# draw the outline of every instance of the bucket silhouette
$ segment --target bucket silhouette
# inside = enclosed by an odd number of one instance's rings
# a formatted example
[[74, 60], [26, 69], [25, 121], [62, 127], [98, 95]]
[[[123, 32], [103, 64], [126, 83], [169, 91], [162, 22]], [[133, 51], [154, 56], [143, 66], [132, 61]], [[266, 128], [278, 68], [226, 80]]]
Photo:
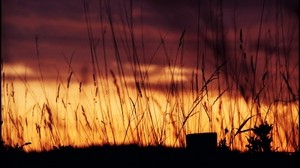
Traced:
[[215, 132], [207, 132], [203, 133], [199, 133], [187, 134], [186, 137], [186, 141], [187, 149], [190, 151], [197, 151], [197, 153], [208, 154], [210, 153], [211, 154], [215, 153], [217, 146], [217, 133]]

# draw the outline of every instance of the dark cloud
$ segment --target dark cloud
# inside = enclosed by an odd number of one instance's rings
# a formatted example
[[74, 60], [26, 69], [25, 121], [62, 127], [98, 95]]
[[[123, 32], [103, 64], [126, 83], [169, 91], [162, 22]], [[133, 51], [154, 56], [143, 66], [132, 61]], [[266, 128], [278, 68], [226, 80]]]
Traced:
[[[288, 54], [293, 63], [299, 60], [294, 56], [298, 54], [298, 0], [278, 1], [266, 0], [261, 31], [259, 35], [260, 21], [264, 1], [243, 1], [239, 0], [207, 1], [190, 0], [186, 1], [178, 0], [173, 1], [151, 0], [144, 0], [122, 1], [117, 0], [109, 1], [104, 0], [100, 1], [93, 0], [88, 2], [88, 17], [90, 18], [94, 45], [99, 64], [102, 69], [105, 67], [104, 56], [106, 56], [108, 67], [117, 71], [116, 54], [119, 54], [121, 63], [125, 65], [131, 65], [138, 56], [141, 65], [156, 65], [162, 68], [170, 66], [183, 66], [188, 69], [196, 69], [197, 65], [204, 66], [208, 77], [221, 62], [227, 61], [226, 66], [222, 70], [226, 77], [234, 76], [237, 70], [236, 66], [240, 63], [242, 52], [247, 54], [247, 59], [256, 54], [258, 40], [260, 36], [259, 53], [268, 53], [270, 58]], [[34, 37], [38, 36], [40, 56], [44, 66], [53, 69], [63, 69], [68, 66], [66, 59], [73, 57], [72, 68], [83, 76], [91, 71], [91, 47], [89, 43], [88, 32], [85, 17], [83, 0], [72, 0], [62, 1], [58, 0], [48, 1], [26, 0], [28, 1], [12, 0], [10, 1], [1, 1], [2, 13], [2, 28], [1, 32], [2, 46], [2, 56], [5, 63], [23, 63], [31, 66], [31, 68], [37, 70], [36, 42]], [[114, 45], [109, 19], [111, 15], [115, 38], [117, 46]], [[243, 31], [243, 52], [240, 48], [240, 30]], [[132, 73], [135, 68], [126, 68], [126, 72]], [[133, 28], [133, 36], [131, 36], [131, 20]], [[247, 60], [246, 65], [250, 67], [251, 61]]]
[[28, 0], [28, 1], [17, 0], [13, 0], [11, 1], [1, 1], [2, 5], [2, 13], [5, 15], [17, 15], [27, 17], [29, 17], [33, 15], [39, 16], [45, 19], [62, 18], [67, 18], [71, 20], [82, 20], [82, 13], [83, 9], [82, 5], [82, 1], [78, 0], [70, 0], [62, 1], [58, 0], [46, 1]]

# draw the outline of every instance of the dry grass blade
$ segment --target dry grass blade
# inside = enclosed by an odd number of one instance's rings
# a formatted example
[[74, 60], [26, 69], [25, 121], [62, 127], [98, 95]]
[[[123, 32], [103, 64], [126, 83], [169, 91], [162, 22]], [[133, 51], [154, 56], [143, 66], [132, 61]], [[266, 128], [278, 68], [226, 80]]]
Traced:
[[247, 132], [244, 130], [242, 131], [243, 128], [249, 120], [255, 116], [257, 115], [253, 115], [249, 117], [245, 120], [243, 122], [239, 127], [237, 130], [237, 131], [234, 136], [234, 137], [238, 134], [243, 132]]

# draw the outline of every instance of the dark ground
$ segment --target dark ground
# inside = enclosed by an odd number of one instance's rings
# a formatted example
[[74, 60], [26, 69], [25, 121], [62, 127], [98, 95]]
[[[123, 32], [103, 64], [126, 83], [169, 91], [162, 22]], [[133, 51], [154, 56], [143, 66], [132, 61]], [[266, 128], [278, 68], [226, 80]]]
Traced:
[[0, 168], [11, 167], [38, 167], [42, 168], [47, 167], [109, 167], [163, 167], [167, 168], [172, 167], [235, 167], [284, 167], [288, 168], [295, 167], [299, 167], [299, 152], [291, 153], [271, 152], [273, 153], [252, 153], [233, 151], [223, 151], [221, 150], [201, 152], [197, 150], [182, 148], [150, 147], [139, 147], [135, 145], [125, 145], [121, 146], [97, 146], [86, 148], [62, 147], [52, 151], [37, 153], [39, 152], [34, 152], [26, 153], [20, 150], [12, 149], [1, 149], [0, 156]]

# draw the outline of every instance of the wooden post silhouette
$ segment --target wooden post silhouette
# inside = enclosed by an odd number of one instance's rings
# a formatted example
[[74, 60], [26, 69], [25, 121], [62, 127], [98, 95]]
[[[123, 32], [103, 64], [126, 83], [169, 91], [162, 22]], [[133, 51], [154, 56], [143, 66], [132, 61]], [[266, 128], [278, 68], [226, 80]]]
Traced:
[[216, 150], [217, 146], [217, 133], [213, 132], [208, 132], [204, 133], [200, 133], [188, 134], [186, 136], [186, 140], [187, 150], [190, 151], [196, 152], [202, 154], [214, 154]]

